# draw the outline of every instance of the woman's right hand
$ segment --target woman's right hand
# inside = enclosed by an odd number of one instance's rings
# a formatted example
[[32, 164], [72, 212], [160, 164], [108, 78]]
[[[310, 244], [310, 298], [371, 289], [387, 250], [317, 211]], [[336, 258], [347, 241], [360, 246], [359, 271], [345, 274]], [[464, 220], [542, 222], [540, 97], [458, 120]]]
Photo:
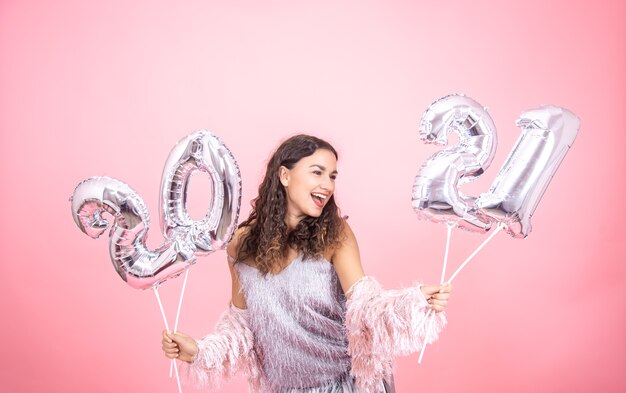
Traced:
[[178, 359], [190, 363], [199, 350], [195, 340], [191, 337], [183, 333], [169, 333], [163, 330], [162, 346], [165, 356], [171, 359]]
[[452, 290], [451, 284], [448, 283], [440, 285], [421, 285], [420, 289], [431, 308], [437, 313], [444, 311], [446, 309]]

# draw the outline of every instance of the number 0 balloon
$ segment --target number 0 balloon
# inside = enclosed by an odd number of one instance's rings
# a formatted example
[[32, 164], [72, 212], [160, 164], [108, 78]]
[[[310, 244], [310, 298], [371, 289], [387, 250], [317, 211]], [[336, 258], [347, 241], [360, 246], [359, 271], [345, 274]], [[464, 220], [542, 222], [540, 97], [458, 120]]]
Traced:
[[[146, 205], [137, 192], [121, 181], [106, 177], [95, 177], [84, 180], [76, 188], [71, 199], [73, 217], [80, 230], [92, 238], [97, 238], [110, 226], [110, 258], [120, 277], [131, 287], [141, 289], [149, 288], [178, 275], [195, 263], [195, 255], [203, 255], [225, 247], [232, 237], [236, 228], [241, 200], [241, 182], [239, 169], [233, 156], [220, 139], [205, 130], [190, 135], [179, 142], [170, 153], [163, 172], [161, 184], [161, 223], [166, 239], [162, 245], [153, 250], [147, 248], [146, 241], [150, 220]], [[187, 212], [186, 197], [190, 176], [195, 170], [207, 173], [211, 180], [212, 193], [209, 211], [201, 221], [193, 221]]]
[[[206, 254], [225, 247], [235, 233], [241, 201], [241, 182], [239, 169], [232, 154], [219, 138], [205, 131], [199, 131], [181, 140], [173, 149], [166, 162], [161, 182], [160, 207], [162, 231], [166, 237], [176, 236], [178, 232], [189, 232], [189, 237], [197, 255]], [[188, 214], [186, 203], [187, 189], [191, 175], [196, 171], [204, 172], [210, 177], [212, 194], [210, 207], [203, 219], [199, 221], [193, 221]]]

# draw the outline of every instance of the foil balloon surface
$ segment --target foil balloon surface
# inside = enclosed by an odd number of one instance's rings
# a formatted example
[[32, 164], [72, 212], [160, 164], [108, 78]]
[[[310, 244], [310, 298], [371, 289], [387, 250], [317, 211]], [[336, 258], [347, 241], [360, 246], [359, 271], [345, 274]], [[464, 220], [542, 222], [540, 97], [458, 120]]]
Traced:
[[177, 275], [195, 261], [193, 249], [181, 238], [167, 239], [161, 246], [154, 250], [147, 249], [146, 242], [150, 221], [148, 211], [144, 202], [137, 192], [121, 181], [107, 177], [93, 177], [83, 181], [76, 187], [71, 200], [74, 221], [83, 232], [93, 238], [97, 238], [110, 227], [110, 240], [109, 245], [110, 257], [115, 269], [122, 279], [134, 288], [144, 289]]
[[[219, 138], [206, 131], [199, 131], [188, 136], [179, 142], [173, 149], [167, 159], [161, 179], [160, 209], [161, 225], [165, 237], [172, 236], [179, 232], [189, 231], [190, 239], [194, 246], [197, 254], [206, 254], [225, 247], [231, 239], [236, 229], [241, 201], [241, 179], [238, 166], [232, 154]], [[198, 171], [206, 173], [211, 181], [211, 200], [205, 217], [199, 221], [192, 220], [187, 209], [187, 189], [191, 175]]]
[[491, 225], [490, 221], [474, 208], [475, 198], [464, 195], [458, 191], [459, 185], [472, 180], [481, 175], [490, 165], [495, 154], [497, 142], [495, 125], [485, 108], [471, 98], [461, 95], [448, 95], [432, 103], [422, 116], [420, 127], [420, 138], [427, 143], [446, 145], [450, 133], [456, 133], [460, 139], [458, 143], [436, 153], [423, 164], [415, 179], [412, 194], [412, 206], [420, 218], [440, 223], [448, 223], [470, 231], [484, 232], [490, 229]]
[[[234, 234], [239, 212], [241, 196], [241, 183], [239, 170], [231, 153], [218, 138], [205, 131], [199, 131], [185, 138], [176, 145], [166, 163], [161, 182], [161, 221], [166, 238], [162, 245], [152, 250], [145, 245], [150, 224], [150, 219], [146, 205], [138, 193], [122, 181], [108, 177], [92, 177], [79, 183], [71, 198], [72, 215], [78, 227], [90, 237], [97, 238], [110, 227], [110, 258], [117, 272], [124, 281], [133, 288], [142, 289], [150, 288], [178, 275], [195, 263], [197, 255], [203, 255], [225, 247]], [[204, 219], [196, 222], [190, 219], [186, 207], [186, 196], [190, 173], [197, 170], [208, 173], [212, 181], [211, 206]]]
[[521, 134], [488, 191], [477, 198], [476, 205], [490, 219], [504, 223], [509, 234], [515, 237], [527, 237], [531, 230], [531, 217], [557, 169], [573, 143], [580, 127], [580, 121], [576, 115], [566, 109], [554, 106], [544, 106], [522, 113], [516, 124], [521, 130]]

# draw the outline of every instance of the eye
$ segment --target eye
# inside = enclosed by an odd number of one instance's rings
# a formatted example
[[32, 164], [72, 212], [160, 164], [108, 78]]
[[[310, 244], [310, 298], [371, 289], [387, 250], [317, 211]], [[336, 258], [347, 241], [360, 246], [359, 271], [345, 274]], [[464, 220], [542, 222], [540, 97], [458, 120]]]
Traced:
[[314, 170], [313, 172], [314, 174], [319, 176], [323, 174], [322, 173], [320, 170]]
[[336, 180], [337, 176], [338, 175], [332, 175], [329, 177], [333, 180]]

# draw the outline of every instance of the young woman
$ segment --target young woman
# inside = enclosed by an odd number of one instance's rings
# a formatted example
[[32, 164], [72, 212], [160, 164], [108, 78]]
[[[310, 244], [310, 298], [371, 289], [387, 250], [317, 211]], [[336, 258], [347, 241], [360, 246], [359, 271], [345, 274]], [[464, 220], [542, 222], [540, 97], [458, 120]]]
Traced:
[[[284, 141], [270, 159], [249, 218], [241, 224], [227, 250], [232, 282], [232, 299], [228, 310], [222, 314], [213, 333], [198, 341], [182, 333], [163, 332], [162, 347], [167, 358], [175, 358], [187, 363], [190, 374], [201, 383], [216, 387], [222, 379], [242, 370], [247, 374], [251, 392], [276, 393], [379, 393], [392, 391], [392, 364], [394, 356], [419, 351], [424, 343], [434, 341], [446, 321], [442, 312], [446, 307], [452, 288], [448, 285], [418, 285], [400, 290], [384, 291], [373, 278], [364, 274], [355, 237], [347, 222], [340, 215], [334, 199], [337, 153], [330, 144], [313, 136], [297, 135]], [[432, 308], [435, 330], [424, 338], [426, 313]]]

